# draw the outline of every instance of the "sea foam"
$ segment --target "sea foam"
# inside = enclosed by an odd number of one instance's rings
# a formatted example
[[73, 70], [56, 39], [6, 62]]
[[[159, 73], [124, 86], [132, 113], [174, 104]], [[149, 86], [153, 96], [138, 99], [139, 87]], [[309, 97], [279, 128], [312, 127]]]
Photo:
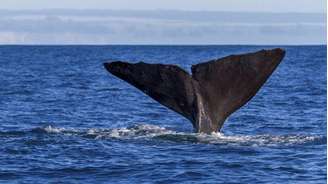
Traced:
[[247, 146], [261, 146], [290, 145], [304, 144], [306, 143], [325, 142], [325, 136], [313, 135], [242, 135], [225, 135], [219, 132], [210, 134], [196, 133], [178, 132], [162, 127], [154, 125], [143, 124], [126, 127], [109, 129], [100, 128], [82, 129], [66, 128], [62, 128], [51, 126], [47, 126], [40, 128], [43, 132], [51, 134], [61, 134], [75, 136], [80, 136], [89, 138], [100, 139], [151, 139], [156, 140], [176, 142], [180, 142], [182, 141], [195, 143], [216, 144], [242, 145]]

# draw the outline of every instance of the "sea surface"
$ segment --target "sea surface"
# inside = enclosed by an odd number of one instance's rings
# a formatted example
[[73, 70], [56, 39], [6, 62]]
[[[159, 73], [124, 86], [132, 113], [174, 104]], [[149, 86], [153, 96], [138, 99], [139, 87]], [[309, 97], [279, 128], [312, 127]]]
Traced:
[[120, 183], [205, 183], [326, 183], [327, 158], [326, 107], [326, 46], [279, 46], [287, 51], [285, 58], [256, 96], [246, 105], [231, 115], [224, 125], [222, 132], [208, 135], [194, 133], [190, 122], [156, 102], [133, 87], [110, 74], [103, 68], [103, 63], [110, 60], [141, 61], [152, 63], [177, 64], [189, 72], [191, 65], [229, 55], [272, 48], [274, 46], [0, 46], [0, 183]]

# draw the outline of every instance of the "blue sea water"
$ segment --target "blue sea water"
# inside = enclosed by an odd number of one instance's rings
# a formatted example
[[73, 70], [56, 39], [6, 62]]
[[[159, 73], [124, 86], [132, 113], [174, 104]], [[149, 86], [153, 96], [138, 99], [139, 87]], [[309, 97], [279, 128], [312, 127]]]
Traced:
[[286, 56], [277, 69], [255, 97], [246, 105], [229, 117], [220, 133], [210, 135], [194, 134], [190, 123], [182, 117], [162, 106], [133, 87], [109, 74], [102, 65], [106, 60], [141, 61], [155, 63], [176, 64], [190, 72], [190, 65], [228, 55], [272, 48], [272, 46], [0, 46], [0, 183], [183, 183], [326, 183], [326, 68], [326, 46], [280, 46], [286, 50]]

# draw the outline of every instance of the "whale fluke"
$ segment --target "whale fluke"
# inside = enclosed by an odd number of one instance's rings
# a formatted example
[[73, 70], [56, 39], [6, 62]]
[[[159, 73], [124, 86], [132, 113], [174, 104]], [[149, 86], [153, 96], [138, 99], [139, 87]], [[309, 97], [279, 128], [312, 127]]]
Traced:
[[224, 122], [229, 115], [245, 104], [253, 97], [279, 64], [285, 55], [285, 51], [279, 48], [270, 50], [262, 50], [257, 52], [238, 55], [232, 55], [192, 66], [192, 75], [175, 65], [153, 64], [149, 64], [141, 62], [133, 64], [125, 62], [119, 61], [104, 63], [105, 68], [111, 73], [134, 86], [142, 91], [158, 102], [185, 117], [191, 121], [196, 132], [208, 133], [220, 131]]

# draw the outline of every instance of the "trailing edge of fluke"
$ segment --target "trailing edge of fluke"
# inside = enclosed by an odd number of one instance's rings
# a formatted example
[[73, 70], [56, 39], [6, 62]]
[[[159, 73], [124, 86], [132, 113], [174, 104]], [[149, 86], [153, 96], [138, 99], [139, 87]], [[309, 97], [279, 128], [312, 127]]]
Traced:
[[248, 102], [254, 96], [280, 63], [285, 55], [285, 51], [279, 48], [270, 50], [261, 50], [257, 52], [237, 55], [232, 55], [192, 66], [192, 75], [175, 65], [157, 64], [149, 64], [141, 62], [135, 64], [119, 61], [104, 63], [105, 68], [112, 74], [134, 86], [161, 104], [178, 113], [191, 121], [196, 132], [203, 133], [219, 132], [228, 116]]

